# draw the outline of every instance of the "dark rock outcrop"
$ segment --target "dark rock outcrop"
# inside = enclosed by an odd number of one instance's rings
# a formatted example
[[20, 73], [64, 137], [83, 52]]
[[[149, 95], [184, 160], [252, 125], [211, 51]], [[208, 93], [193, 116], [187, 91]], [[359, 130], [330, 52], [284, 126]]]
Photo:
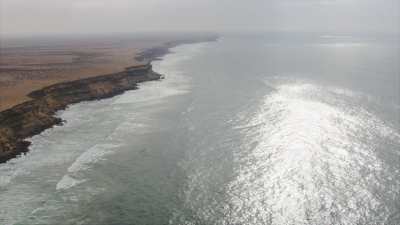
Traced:
[[111, 97], [122, 93], [125, 91], [137, 88], [137, 83], [147, 81], [160, 79], [161, 75], [153, 72], [150, 65], [147, 70], [141, 70], [140, 72], [132, 73], [128, 71], [112, 74], [99, 76], [75, 81], [56, 84], [30, 93], [29, 95], [33, 100], [28, 101], [7, 110], [0, 112], [0, 164], [22, 153], [27, 152], [30, 143], [24, 139], [40, 133], [44, 130], [49, 128], [55, 125], [62, 124], [62, 119], [55, 117], [55, 113], [59, 110], [65, 109], [70, 104], [77, 103], [83, 101], [96, 100]]
[[204, 36], [187, 38], [166, 43], [166, 44], [145, 50], [136, 56], [136, 61], [144, 61], [143, 65], [128, 67], [125, 71], [113, 74], [100, 76], [52, 85], [30, 93], [29, 96], [33, 99], [4, 111], [0, 112], [0, 163], [4, 163], [10, 159], [28, 151], [30, 143], [24, 139], [39, 134], [43, 131], [56, 125], [60, 125], [64, 122], [54, 114], [59, 110], [65, 109], [70, 104], [76, 103], [84, 101], [96, 100], [115, 96], [129, 90], [137, 89], [137, 83], [146, 81], [163, 79], [163, 76], [154, 72], [149, 62], [161, 59], [162, 56], [169, 53], [169, 49], [178, 45], [183, 44], [214, 41], [218, 39], [216, 35], [205, 35]]

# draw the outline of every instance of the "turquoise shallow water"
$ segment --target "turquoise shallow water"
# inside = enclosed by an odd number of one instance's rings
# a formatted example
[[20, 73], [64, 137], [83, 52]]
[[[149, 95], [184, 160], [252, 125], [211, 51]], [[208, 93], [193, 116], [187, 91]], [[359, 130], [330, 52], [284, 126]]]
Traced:
[[32, 138], [31, 151], [25, 156], [0, 165], [0, 224], [255, 224], [400, 224], [400, 102], [399, 43], [390, 39], [347, 36], [269, 34], [261, 36], [225, 36], [214, 42], [178, 46], [162, 60], [154, 63], [155, 70], [166, 75], [165, 80], [141, 84], [139, 89], [110, 99], [76, 104], [58, 114], [68, 122], [63, 126], [54, 128]]

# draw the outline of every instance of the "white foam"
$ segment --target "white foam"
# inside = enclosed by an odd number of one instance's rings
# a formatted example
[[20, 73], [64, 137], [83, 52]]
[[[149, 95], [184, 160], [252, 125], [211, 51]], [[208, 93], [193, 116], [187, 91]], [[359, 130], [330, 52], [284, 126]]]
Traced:
[[114, 153], [112, 151], [122, 145], [116, 144], [104, 143], [106, 144], [98, 144], [92, 147], [77, 158], [67, 170], [68, 171], [56, 185], [56, 190], [65, 190], [73, 187], [86, 181], [86, 179], [78, 179], [74, 177], [78, 176], [82, 176], [80, 173], [90, 169], [92, 165], [104, 159], [106, 155]]
[[153, 62], [153, 69], [159, 73], [165, 75], [165, 79], [158, 81], [141, 83], [138, 90], [131, 91], [117, 98], [112, 104], [144, 103], [151, 104], [157, 104], [159, 100], [173, 96], [187, 94], [191, 88], [191, 80], [189, 76], [179, 69], [180, 65], [184, 63], [203, 51], [206, 45], [203, 43], [179, 46], [172, 49], [172, 53], [164, 56], [164, 60]]
[[65, 190], [73, 187], [86, 181], [85, 179], [81, 180], [75, 179], [71, 177], [68, 175], [64, 175], [62, 179], [58, 182], [56, 186], [56, 190]]
[[[82, 191], [91, 196], [93, 189], [98, 193], [104, 191], [101, 187], [84, 186], [89, 179], [89, 171], [123, 147], [124, 141], [132, 135], [151, 132], [154, 126], [152, 116], [164, 107], [166, 98], [184, 94], [189, 92], [191, 88], [191, 79], [179, 69], [182, 63], [201, 51], [203, 44], [181, 46], [173, 49], [175, 53], [165, 56], [163, 61], [154, 62], [154, 70], [166, 76], [165, 80], [141, 83], [139, 89], [113, 98], [96, 101], [79, 103], [69, 106], [67, 110], [56, 113], [68, 122], [60, 127], [55, 127], [29, 139], [32, 143], [28, 154], [0, 165], [0, 200], [0, 223], [11, 224], [23, 221], [30, 216], [30, 213], [37, 213], [44, 200], [53, 200], [54, 196], [70, 198], [81, 198], [76, 194]], [[50, 210], [58, 203], [49, 201], [43, 209]], [[43, 192], [40, 188], [44, 185], [48, 187], [54, 187], [54, 193], [50, 191]]]
[[[164, 60], [156, 63], [154, 66], [156, 70], [167, 73], [167, 78], [161, 81], [149, 82], [141, 84], [139, 89], [117, 97], [108, 102], [114, 107], [123, 107], [121, 105], [129, 105], [124, 108], [154, 105], [158, 104], [160, 100], [171, 96], [183, 94], [188, 92], [190, 88], [190, 80], [177, 69], [181, 63], [189, 59], [199, 52], [203, 45], [189, 45], [175, 48], [177, 52], [166, 56]], [[135, 113], [133, 109], [133, 112], [124, 115], [121, 123], [107, 136], [106, 143], [97, 144], [86, 151], [75, 160], [67, 170], [67, 172], [60, 181], [56, 185], [57, 190], [65, 190], [76, 186], [86, 181], [86, 179], [81, 179], [76, 177], [83, 177], [82, 172], [89, 170], [95, 164], [104, 159], [107, 155], [112, 154], [122, 145], [116, 143], [124, 133], [143, 133], [149, 129], [147, 116]]]
[[107, 144], [102, 144], [96, 145], [88, 150], [78, 157], [72, 165], [68, 168], [68, 172], [71, 173], [75, 173], [89, 168], [91, 164], [93, 164], [103, 159], [105, 155], [112, 153], [112, 149], [114, 149], [119, 147], [122, 146], [117, 144], [113, 144], [105, 143]]

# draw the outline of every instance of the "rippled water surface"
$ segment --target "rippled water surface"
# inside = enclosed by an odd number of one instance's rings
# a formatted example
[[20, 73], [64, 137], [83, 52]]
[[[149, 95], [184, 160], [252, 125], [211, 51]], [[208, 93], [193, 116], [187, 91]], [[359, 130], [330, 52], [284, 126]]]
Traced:
[[178, 46], [161, 61], [155, 62], [155, 70], [166, 75], [166, 80], [144, 83], [138, 89], [110, 99], [76, 104], [58, 114], [68, 122], [64, 126], [53, 128], [32, 138], [31, 150], [27, 155], [0, 165], [0, 224], [91, 224], [95, 225], [124, 224], [232, 224], [400, 224], [400, 59], [400, 48], [397, 39], [342, 36], [315, 36], [271, 34], [262, 36], [222, 37], [216, 42]]

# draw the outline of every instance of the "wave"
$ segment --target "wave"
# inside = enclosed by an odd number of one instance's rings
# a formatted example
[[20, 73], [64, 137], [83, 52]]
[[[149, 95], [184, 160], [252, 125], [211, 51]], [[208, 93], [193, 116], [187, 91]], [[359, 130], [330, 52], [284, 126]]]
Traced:
[[56, 188], [58, 190], [63, 190], [71, 188], [86, 181], [86, 179], [80, 179], [76, 178], [80, 172], [90, 169], [92, 165], [104, 159], [106, 155], [112, 154], [114, 149], [116, 149], [122, 145], [118, 144], [112, 144], [106, 143], [104, 144], [99, 144], [94, 146], [79, 156], [72, 164], [68, 169], [68, 174], [64, 175], [62, 179], [57, 183]]
[[155, 62], [154, 69], [167, 76], [164, 80], [145, 83], [141, 84], [138, 90], [127, 92], [120, 96], [93, 102], [84, 102], [69, 106], [67, 110], [58, 112], [58, 116], [67, 121], [63, 126], [49, 129], [40, 134], [29, 139], [32, 143], [30, 150], [26, 155], [14, 159], [0, 166], [0, 196], [2, 200], [0, 204], [0, 223], [13, 224], [26, 218], [43, 204], [50, 209], [53, 203], [58, 205], [57, 201], [43, 201], [60, 197], [64, 198], [79, 198], [78, 192], [96, 189], [95, 187], [86, 188], [90, 179], [90, 170], [123, 148], [123, 143], [134, 135], [140, 135], [151, 131], [153, 123], [151, 116], [163, 109], [165, 98], [184, 94], [190, 91], [190, 79], [178, 69], [181, 63], [200, 52], [204, 45], [195, 44], [182, 46], [173, 49], [174, 52], [164, 57], [162, 61]]

